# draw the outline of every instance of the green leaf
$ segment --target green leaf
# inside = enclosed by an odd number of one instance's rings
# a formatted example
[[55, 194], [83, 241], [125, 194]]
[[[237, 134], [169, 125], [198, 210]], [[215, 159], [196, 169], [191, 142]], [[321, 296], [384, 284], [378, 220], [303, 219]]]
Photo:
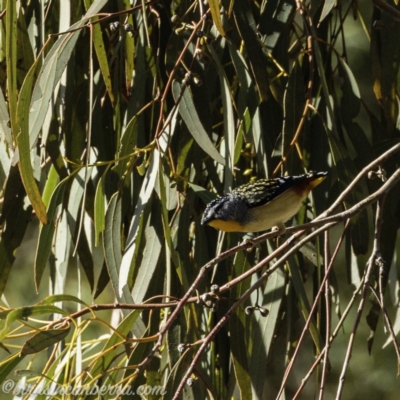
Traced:
[[[140, 190], [139, 197], [141, 200], [136, 206], [134, 215], [131, 220], [128, 237], [127, 238], [125, 247], [125, 251], [120, 264], [119, 277], [118, 285], [116, 285], [118, 294], [121, 295], [127, 290], [129, 292], [128, 282], [129, 282], [132, 275], [132, 266], [135, 262], [135, 257], [138, 253], [138, 244], [137, 239], [141, 240], [142, 236], [142, 232], [139, 228], [143, 221], [142, 219], [145, 208], [154, 190], [159, 166], [159, 155], [158, 151], [155, 151], [150, 162], [150, 164], [146, 172], [145, 178]], [[106, 232], [109, 225], [106, 212]]]
[[40, 331], [24, 343], [21, 350], [21, 355], [25, 355], [37, 353], [50, 347], [64, 339], [70, 331], [71, 325], [65, 328], [44, 330]]
[[217, 29], [222, 36], [225, 36], [226, 34], [223, 28], [222, 23], [221, 17], [220, 4], [219, 0], [209, 0], [208, 2], [211, 13], [212, 18], [215, 25]]
[[143, 254], [136, 278], [132, 290], [132, 295], [135, 303], [142, 303], [149, 288], [159, 260], [162, 248], [161, 239], [159, 233], [161, 230], [161, 214], [160, 205], [157, 201], [153, 200], [151, 205], [152, 205], [150, 216], [147, 225], [144, 229], [144, 239], [145, 245], [143, 250]]
[[235, 21], [238, 33], [243, 41], [246, 45], [246, 47], [248, 58], [257, 87], [259, 96], [263, 101], [267, 101], [270, 96], [268, 77], [266, 73], [266, 66], [265, 57], [263, 53], [258, 35], [259, 34], [254, 17], [250, 9], [250, 5], [245, 2], [236, 1], [234, 4]]
[[342, 79], [341, 83], [341, 87], [343, 94], [340, 105], [342, 113], [345, 113], [346, 118], [350, 120], [357, 116], [360, 110], [360, 92], [356, 81], [353, 73], [345, 61], [341, 58], [339, 58], [338, 61], [339, 72]]
[[93, 300], [96, 300], [104, 290], [110, 281], [110, 275], [109, 275], [106, 262], [104, 261], [98, 278], [96, 287], [95, 291], [93, 295]]
[[[120, 303], [126, 303], [130, 304], [134, 303], [129, 287], [125, 283], [123, 286], [120, 293], [119, 288], [121, 272], [120, 271], [122, 254], [121, 245], [121, 235], [120, 231], [121, 217], [121, 200], [118, 193], [116, 193], [111, 197], [106, 214], [106, 226], [103, 237], [103, 244], [104, 254], [112, 284], [113, 289], [116, 297]], [[136, 337], [140, 337], [143, 336], [145, 329], [144, 325], [140, 318], [135, 323], [132, 329]]]
[[31, 145], [35, 142], [41, 129], [48, 110], [50, 100], [67, 64], [74, 49], [81, 32], [81, 28], [87, 20], [100, 11], [107, 2], [107, 0], [95, 0], [85, 15], [82, 19], [70, 27], [71, 32], [60, 36], [47, 55], [37, 78], [32, 95], [32, 100], [30, 106], [29, 119], [30, 141]]
[[249, 65], [247, 63], [245, 58], [241, 52], [228, 40], [227, 43], [231, 58], [234, 67], [239, 81], [240, 89], [238, 95], [237, 105], [238, 111], [239, 116], [245, 114], [247, 109], [250, 114], [250, 122], [251, 120], [251, 116], [253, 116], [259, 104], [259, 99], [257, 95], [254, 81], [253, 81]]
[[17, 3], [13, 0], [7, 0], [6, 5], [5, 25], [7, 33], [5, 37], [6, 53], [7, 79], [7, 91], [9, 106], [12, 131], [14, 136], [15, 141], [18, 134], [17, 113], [17, 97], [18, 93], [17, 84], [17, 34], [16, 36], [17, 28]]
[[105, 228], [103, 238], [103, 246], [105, 259], [116, 298], [121, 302], [131, 303], [132, 301], [130, 294], [128, 295], [129, 291], [126, 292], [127, 298], [124, 298], [125, 292], [120, 296], [118, 289], [119, 276], [119, 272], [122, 256], [120, 231], [121, 215], [121, 201], [119, 193], [114, 193], [109, 202], [106, 213]]
[[215, 199], [217, 196], [209, 191], [200, 186], [197, 185], [190, 182], [188, 182], [188, 183], [191, 188], [203, 201], [203, 202], [207, 204], [208, 203]]
[[[105, 44], [103, 38], [103, 34], [101, 24], [97, 23], [92, 25], [93, 42], [100, 68], [106, 88], [112, 104], [114, 104], [115, 100], [112, 85], [108, 60], [105, 48]], [[85, 0], [85, 6], [87, 10], [90, 6], [91, 0]], [[98, 20], [98, 17], [95, 17], [91, 20], [94, 22]]]
[[224, 183], [225, 191], [228, 191], [232, 187], [233, 181], [233, 170], [235, 146], [235, 126], [233, 108], [234, 107], [233, 100], [231, 96], [231, 90], [227, 76], [221, 63], [217, 55], [212, 46], [209, 46], [209, 50], [217, 69], [219, 77], [221, 92], [223, 110], [224, 126], [225, 152], [225, 172]]
[[28, 31], [26, 13], [22, 12], [18, 12], [17, 29], [17, 49], [18, 61], [17, 65], [18, 79], [18, 83], [22, 82], [23, 78], [29, 70], [35, 61], [35, 56], [33, 52], [32, 43], [30, 40]]
[[105, 204], [106, 200], [105, 195], [105, 183], [106, 175], [108, 171], [105, 171], [99, 180], [97, 186], [95, 195], [94, 216], [95, 240], [95, 246], [98, 246], [101, 235], [105, 228], [105, 218], [106, 208]]
[[123, 131], [117, 156], [118, 162], [112, 169], [114, 171], [121, 177], [126, 169], [126, 165], [129, 160], [126, 156], [132, 153], [134, 149], [137, 144], [138, 128], [138, 118], [136, 114], [128, 123], [124, 131]]
[[303, 70], [298, 62], [294, 64], [284, 94], [284, 120], [282, 137], [283, 145], [283, 153], [286, 157], [298, 128], [304, 110], [306, 93], [305, 92]]
[[282, 271], [278, 269], [269, 277], [263, 295], [262, 306], [268, 309], [269, 313], [265, 318], [259, 312], [255, 313], [251, 332], [249, 333], [252, 344], [252, 349], [250, 363], [250, 373], [252, 380], [253, 398], [261, 398], [265, 380], [265, 376], [268, 367], [267, 363], [267, 359], [272, 349], [271, 348], [279, 318], [279, 311], [281, 307], [285, 286], [285, 277]]
[[60, 206], [63, 200], [66, 184], [74, 174], [72, 174], [60, 182], [53, 191], [47, 210], [47, 214], [49, 219], [49, 223], [40, 227], [39, 237], [36, 252], [34, 266], [34, 271], [36, 290], [38, 290], [46, 264], [50, 255], [53, 242], [53, 238], [55, 230], [55, 225], [58, 206]]
[[330, 14], [332, 10], [336, 5], [336, 0], [326, 0], [322, 3], [324, 4], [319, 21], [319, 24]]
[[91, 288], [93, 291], [94, 283], [94, 271], [92, 253], [90, 249], [83, 220], [85, 214], [82, 210], [82, 203], [85, 197], [84, 194], [88, 187], [85, 182], [90, 180], [93, 169], [94, 168], [91, 167], [87, 168], [81, 168], [74, 171], [76, 174], [72, 182], [68, 192], [67, 216], [69, 228], [83, 269], [86, 275]]
[[31, 307], [24, 307], [18, 308], [14, 310], [5, 312], [0, 312], [0, 319], [6, 318], [5, 324], [4, 328], [0, 332], [0, 341], [2, 341], [5, 337], [9, 331], [13, 322], [19, 319], [23, 319], [34, 316], [57, 313], [63, 315], [68, 315], [68, 313], [58, 307], [51, 305], [36, 305]]
[[[289, 267], [291, 276], [291, 280], [294, 288], [299, 298], [300, 306], [301, 311], [305, 321], [309, 316], [311, 308], [307, 297], [306, 292], [302, 278], [298, 266], [294, 264], [290, 259], [289, 261]], [[318, 329], [314, 318], [312, 318], [309, 326], [309, 330], [312, 338], [317, 350], [318, 355], [320, 353], [323, 347], [323, 343]]]
[[[3, 92], [4, 91], [0, 90], [0, 140], [5, 142], [7, 146], [7, 149], [12, 146], [12, 138], [10, 125], [11, 121], [10, 122], [10, 117], [4, 96]], [[3, 159], [2, 157], [2, 161], [6, 161]]]
[[48, 220], [44, 203], [43, 202], [38, 187], [34, 178], [31, 162], [30, 145], [29, 137], [30, 133], [29, 128], [29, 112], [32, 86], [34, 78], [36, 74], [36, 68], [39, 62], [36, 62], [31, 68], [28, 73], [21, 88], [17, 107], [18, 121], [18, 128], [14, 128], [19, 130], [17, 137], [19, 161], [19, 167], [23, 184], [30, 201], [38, 217], [42, 224], [47, 224]]
[[194, 104], [190, 87], [173, 80], [172, 89], [175, 102], [179, 102], [179, 112], [186, 124], [191, 134], [200, 147], [211, 157], [216, 161], [222, 165], [225, 165], [225, 161], [218, 151], [217, 151], [202, 124], [199, 117]]
[[59, 182], [59, 176], [55, 167], [52, 165], [48, 174], [45, 187], [43, 191], [43, 202], [47, 209], [48, 208], [50, 203], [51, 197], [55, 190]]
[[234, 157], [234, 165], [236, 165], [240, 158], [244, 140], [251, 126], [251, 118], [248, 107], [247, 109], [246, 107], [243, 117], [243, 119], [241, 119], [235, 144]]
[[[135, 44], [135, 40], [126, 32], [124, 44], [125, 54], [125, 85], [127, 91], [130, 95], [131, 91], [132, 77], [134, 76], [135, 68], [135, 57], [131, 56], [136, 53]], [[126, 21], [124, 22], [133, 26], [134, 26], [133, 19], [133, 14], [128, 12]], [[126, 11], [131, 8], [131, 4], [130, 0], [123, 0]]]
[[134, 213], [130, 223], [129, 230], [126, 241], [124, 254], [122, 258], [121, 267], [119, 273], [119, 280], [118, 289], [120, 293], [129, 288], [129, 281], [133, 274], [133, 266], [136, 262], [140, 244], [143, 235], [141, 227], [144, 225], [143, 218], [144, 212], [147, 204], [150, 199], [155, 187], [160, 161], [160, 151], [165, 152], [170, 141], [175, 131], [178, 113], [175, 108], [168, 116], [170, 123], [158, 140], [158, 147], [153, 150], [150, 162], [145, 175], [139, 194], [140, 201], [136, 205]]
[[243, 339], [245, 336], [245, 330], [244, 326], [246, 322], [246, 314], [241, 310], [238, 312], [233, 314], [230, 320], [230, 335], [231, 341], [230, 346], [235, 376], [240, 393], [240, 399], [252, 399], [252, 393], [251, 388], [252, 384], [252, 378], [250, 374], [249, 363], [249, 359], [246, 347], [244, 344]]
[[[15, 260], [15, 254], [23, 239], [31, 217], [32, 211], [32, 207], [28, 205], [25, 209], [24, 202], [24, 196], [20, 193], [24, 190], [18, 190], [14, 198], [10, 209], [7, 210], [4, 227], [1, 233], [0, 248], [0, 294], [3, 295], [10, 272]], [[10, 169], [9, 179], [11, 179], [12, 184], [18, 186], [17, 182], [14, 179], [14, 173], [18, 174], [18, 180], [19, 178], [17, 167], [12, 167], [13, 173]], [[3, 206], [3, 212], [5, 211]]]
[[[240, 392], [241, 399], [248, 399], [252, 398], [252, 393], [251, 389], [252, 383], [252, 378], [250, 374], [249, 357], [248, 346], [244, 345], [244, 340], [248, 333], [248, 329], [246, 329], [246, 325], [248, 325], [247, 316], [242, 310], [237, 310], [232, 316], [229, 322], [229, 326], [231, 342], [230, 346], [234, 371], [235, 376]], [[239, 276], [251, 267], [249, 260], [250, 255], [241, 252], [236, 254], [234, 262], [234, 270], [235, 276]], [[245, 280], [232, 288], [231, 296], [238, 299], [248, 288], [250, 284], [249, 280]]]
[[180, 257], [179, 253], [175, 248], [173, 240], [168, 216], [167, 203], [167, 197], [165, 183], [164, 181], [165, 177], [163, 176], [164, 172], [160, 167], [159, 174], [159, 190], [161, 199], [162, 215], [162, 223], [165, 240], [167, 244], [172, 260], [181, 283], [186, 291], [190, 286], [185, 269], [183, 267], [182, 261]]
[[75, 296], [66, 294], [59, 294], [55, 295], [52, 295], [48, 296], [44, 299], [39, 302], [38, 305], [53, 304], [59, 302], [63, 302], [68, 301], [80, 304], [85, 306], [86, 307], [90, 307], [89, 305], [80, 299]]
[[[261, 40], [263, 44], [273, 56], [274, 58], [279, 60], [283, 68], [288, 69], [288, 62], [291, 62], [290, 51], [288, 53], [286, 45], [290, 39], [288, 37], [292, 32], [287, 29], [294, 19], [297, 10], [294, 2], [289, 2], [278, 0], [271, 0], [267, 1], [263, 1], [260, 12], [260, 19], [257, 21], [259, 30], [262, 35]], [[310, 1], [313, 3], [314, 0]]]

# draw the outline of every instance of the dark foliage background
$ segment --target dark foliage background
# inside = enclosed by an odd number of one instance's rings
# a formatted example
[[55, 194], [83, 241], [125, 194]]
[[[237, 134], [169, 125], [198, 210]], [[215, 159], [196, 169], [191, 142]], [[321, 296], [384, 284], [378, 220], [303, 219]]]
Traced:
[[[0, 197], [1, 383], [10, 379], [41, 391], [70, 386], [76, 388], [106, 385], [124, 388], [148, 387], [147, 397], [222, 398], [288, 398], [397, 399], [400, 388], [397, 378], [400, 354], [395, 338], [400, 329], [399, 298], [400, 217], [399, 176], [399, 6], [391, 1], [260, 1], [145, 1], [116, 0], [27, 1], [1, 0], [0, 5]], [[329, 177], [310, 195], [292, 225], [304, 224], [329, 209], [317, 225], [322, 229], [314, 237], [310, 227], [288, 242], [295, 229], [278, 238], [263, 239], [249, 252], [239, 234], [225, 234], [199, 224], [206, 202], [251, 179], [301, 173], [308, 170], [329, 171]], [[163, 386], [163, 395], [150, 390]]]

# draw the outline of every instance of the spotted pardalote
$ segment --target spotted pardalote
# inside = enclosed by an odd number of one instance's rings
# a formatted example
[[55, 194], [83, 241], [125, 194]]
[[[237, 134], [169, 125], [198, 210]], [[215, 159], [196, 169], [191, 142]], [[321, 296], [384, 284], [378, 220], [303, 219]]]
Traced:
[[201, 223], [203, 225], [208, 225], [226, 232], [256, 232], [263, 231], [276, 226], [281, 226], [297, 213], [303, 201], [312, 189], [322, 182], [327, 177], [327, 172], [310, 172], [304, 175], [279, 177], [274, 179], [262, 179], [240, 186], [232, 191], [210, 202], [206, 208]]

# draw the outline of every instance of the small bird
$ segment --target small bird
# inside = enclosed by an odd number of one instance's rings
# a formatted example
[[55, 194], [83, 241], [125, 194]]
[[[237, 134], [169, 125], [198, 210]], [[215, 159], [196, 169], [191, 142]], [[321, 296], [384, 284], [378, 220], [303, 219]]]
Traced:
[[279, 177], [274, 179], [261, 179], [254, 182], [242, 185], [230, 192], [210, 202], [206, 208], [201, 223], [203, 225], [208, 225], [226, 232], [260, 232], [276, 226], [280, 228], [285, 226], [283, 224], [297, 213], [303, 201], [312, 189], [322, 182], [327, 177], [327, 172], [310, 172], [304, 175]]

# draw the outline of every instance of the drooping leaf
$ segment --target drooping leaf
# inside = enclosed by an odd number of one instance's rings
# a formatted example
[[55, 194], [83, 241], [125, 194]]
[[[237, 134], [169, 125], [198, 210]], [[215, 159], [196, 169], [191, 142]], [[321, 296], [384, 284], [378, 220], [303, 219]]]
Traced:
[[84, 222], [87, 209], [84, 207], [83, 203], [85, 196], [85, 190], [88, 191], [85, 181], [89, 181], [94, 169], [90, 167], [87, 169], [84, 168], [75, 170], [76, 175], [75, 175], [70, 187], [67, 208], [67, 216], [68, 224], [81, 265], [86, 275], [91, 288], [93, 291], [94, 283], [94, 272], [93, 259], [88, 241]]
[[[248, 333], [246, 328], [248, 316], [241, 310], [238, 310], [232, 317], [229, 323], [231, 340], [231, 350], [233, 361], [233, 366], [235, 375], [242, 399], [251, 398], [252, 396], [252, 379], [250, 373], [250, 358], [247, 346], [243, 346], [243, 338], [245, 338]], [[234, 265], [235, 275], [238, 276], [250, 268], [249, 257], [242, 252], [236, 255]], [[232, 289], [232, 296], [239, 297], [249, 288], [249, 282], [243, 282]]]
[[260, 305], [268, 310], [268, 314], [265, 318], [259, 312], [255, 313], [254, 318], [251, 337], [253, 349], [250, 359], [250, 375], [252, 378], [252, 385], [253, 397], [261, 395], [264, 385], [267, 366], [266, 360], [271, 351], [271, 347], [279, 317], [279, 310], [281, 305], [285, 279], [284, 275], [281, 270], [276, 270], [268, 280], [264, 290], [263, 301]]
[[[143, 224], [142, 216], [148, 202], [155, 188], [160, 159], [160, 154], [158, 150], [154, 149], [146, 174], [139, 193], [140, 200], [137, 204], [135, 208], [134, 214], [131, 220], [125, 246], [124, 253], [120, 266], [118, 288], [120, 296], [124, 290], [129, 290], [128, 284], [132, 275], [132, 266], [134, 263], [143, 234], [141, 229], [139, 230], [140, 225]], [[162, 152], [166, 151], [168, 143], [168, 139], [172, 138], [176, 126], [177, 116], [177, 110], [174, 110], [169, 116], [171, 123], [158, 141], [159, 147]]]
[[19, 94], [16, 123], [18, 124], [15, 128], [19, 132], [16, 138], [18, 145], [18, 153], [14, 154], [14, 159], [19, 157], [19, 161], [18, 165], [20, 170], [21, 176], [26, 192], [37, 215], [42, 224], [47, 224], [48, 218], [37, 184], [34, 178], [31, 162], [31, 155], [30, 151], [31, 147], [30, 142], [29, 111], [32, 87], [34, 78], [36, 74], [37, 62], [35, 62], [29, 71], [25, 79]]
[[[30, 220], [31, 219], [32, 207], [28, 205], [25, 209], [24, 202], [23, 189], [20, 188], [19, 195], [15, 196], [11, 207], [5, 216], [5, 228], [2, 230], [0, 238], [0, 294], [3, 294], [10, 272], [15, 260], [15, 255], [23, 239]], [[16, 167], [13, 167], [14, 171], [18, 174]], [[10, 173], [9, 180], [14, 175]], [[19, 186], [17, 181], [17, 187]]]
[[68, 313], [58, 307], [51, 305], [37, 305], [30, 307], [22, 307], [5, 313], [0, 311], [0, 319], [6, 318], [5, 325], [0, 332], [0, 341], [2, 341], [7, 334], [11, 328], [11, 324], [16, 321], [16, 320], [35, 316], [40, 315], [51, 314], [56, 313], [64, 315], [68, 315]]
[[282, 136], [283, 150], [284, 157], [288, 157], [288, 152], [294, 149], [290, 147], [296, 143], [296, 135], [298, 131], [300, 122], [304, 111], [305, 103], [305, 89], [303, 81], [303, 71], [298, 62], [292, 68], [286, 88], [284, 98], [284, 120]]
[[182, 84], [174, 80], [173, 85], [173, 93], [175, 101], [179, 103], [179, 111], [189, 130], [195, 140], [202, 149], [216, 161], [225, 166], [225, 161], [218, 151], [216, 149], [204, 128], [200, 120], [193, 101], [190, 87]]
[[[5, 22], [7, 35], [6, 36], [6, 48], [5, 50], [6, 54], [7, 76], [7, 87], [10, 117], [5, 120], [10, 119], [14, 140], [16, 140], [18, 134], [17, 113], [17, 97], [18, 93], [17, 86], [17, 35], [12, 33], [17, 32], [17, 3], [12, 0], [7, 0], [6, 5], [7, 12], [5, 16]], [[3, 132], [7, 133], [7, 130]]]
[[106, 203], [105, 194], [105, 185], [106, 171], [98, 182], [96, 190], [94, 211], [95, 219], [94, 217], [95, 237], [95, 245], [97, 246], [99, 243], [100, 237], [105, 228], [105, 216], [106, 210], [105, 201]]
[[[120, 232], [119, 230], [121, 215], [121, 206], [119, 194], [115, 193], [112, 197], [107, 207], [105, 227], [103, 238], [103, 245], [105, 258], [112, 283], [115, 295], [118, 299], [120, 296], [118, 292], [119, 270], [122, 257]], [[128, 299], [124, 299], [124, 302], [128, 302]]]
[[67, 336], [70, 331], [70, 324], [66, 327], [57, 329], [45, 330], [40, 331], [24, 343], [21, 350], [21, 354], [25, 355], [37, 353], [52, 346], [61, 341]]
[[141, 303], [145, 300], [145, 296], [149, 288], [158, 263], [162, 248], [161, 238], [159, 234], [161, 222], [161, 214], [160, 205], [153, 201], [152, 205], [150, 217], [147, 224], [144, 228], [143, 234], [144, 246], [142, 259], [138, 269], [137, 274], [132, 291], [132, 296], [135, 303]]
[[[131, 94], [132, 77], [134, 73], [136, 65], [135, 64], [135, 57], [132, 56], [135, 54], [135, 42], [133, 37], [136, 32], [126, 32], [124, 45], [125, 51], [125, 80], [126, 90], [128, 94]], [[133, 16], [130, 12], [127, 17], [126, 24], [128, 24], [133, 28], [134, 25]], [[125, 9], [129, 9], [131, 6], [130, 0], [124, 0]]]
[[222, 65], [219, 60], [212, 46], [210, 46], [209, 51], [216, 66], [218, 72], [220, 84], [223, 110], [224, 125], [225, 163], [225, 174], [224, 181], [225, 183], [224, 188], [226, 192], [232, 187], [233, 179], [234, 152], [235, 134], [235, 128], [233, 108], [235, 107], [231, 93], [231, 89], [226, 75]]
[[225, 36], [226, 34], [222, 25], [221, 15], [220, 8], [220, 4], [218, 0], [210, 0], [208, 4], [209, 4], [210, 9], [212, 18], [215, 25], [217, 29], [222, 36]]
[[31, 103], [29, 109], [29, 121], [30, 141], [31, 145], [34, 143], [41, 129], [47, 112], [48, 106], [54, 90], [67, 64], [81, 32], [81, 28], [90, 18], [101, 10], [107, 2], [107, 0], [95, 0], [92, 4], [84, 17], [70, 28], [71, 32], [60, 36], [47, 55], [39, 73], [33, 89]]
[[[291, 281], [299, 299], [300, 305], [300, 309], [302, 313], [305, 320], [309, 317], [310, 312], [311, 308], [308, 299], [306, 295], [306, 291], [304, 285], [299, 269], [291, 262], [289, 262], [289, 266], [291, 275]], [[315, 318], [312, 318], [309, 326], [309, 330], [314, 343], [316, 347], [318, 353], [323, 349], [322, 340], [316, 322]]]
[[336, 4], [335, 0], [326, 0], [322, 3], [324, 4], [319, 21], [320, 24], [329, 14], [336, 5]]
[[[93, 42], [102, 75], [111, 103], [113, 104], [115, 100], [112, 85], [111, 77], [105, 46], [103, 39], [103, 34], [101, 29], [101, 25], [95, 22], [92, 26], [93, 38]], [[85, 6], [87, 10], [92, 2], [89, 0], [85, 0]], [[92, 19], [93, 23], [99, 19], [96, 17]]]
[[86, 307], [90, 306], [77, 297], [72, 295], [66, 294], [55, 294], [57, 295], [52, 295], [48, 296], [44, 299], [39, 302], [38, 305], [51, 304], [53, 304], [59, 302], [63, 302], [67, 301], [77, 303], [82, 305]]
[[[10, 124], [10, 116], [7, 108], [6, 103], [3, 92], [4, 91], [0, 90], [0, 129], [1, 127], [0, 134], [0, 140], [6, 144], [7, 148], [12, 146], [12, 138]], [[2, 161], [7, 161], [3, 158], [2, 156]]]
[[66, 185], [69, 181], [72, 175], [70, 175], [58, 184], [54, 190], [47, 208], [48, 224], [40, 227], [39, 237], [36, 251], [34, 267], [35, 280], [36, 290], [38, 290], [46, 264], [50, 255], [52, 246], [55, 229], [55, 224], [57, 215], [57, 211], [63, 200]]
[[121, 177], [126, 168], [126, 165], [129, 160], [125, 157], [129, 154], [133, 152], [136, 145], [137, 145], [138, 125], [138, 119], [135, 115], [128, 123], [122, 135], [120, 143], [120, 147], [117, 155], [117, 159], [119, 159], [118, 163], [113, 167], [113, 171], [115, 171]]
[[266, 67], [264, 54], [262, 52], [261, 45], [257, 35], [256, 23], [250, 10], [250, 6], [242, 2], [235, 2], [234, 5], [235, 21], [237, 25], [238, 32], [246, 45], [246, 49], [249, 57], [249, 62], [258, 90], [258, 94], [264, 102], [269, 99], [269, 86], [267, 74], [265, 72], [265, 67]]

